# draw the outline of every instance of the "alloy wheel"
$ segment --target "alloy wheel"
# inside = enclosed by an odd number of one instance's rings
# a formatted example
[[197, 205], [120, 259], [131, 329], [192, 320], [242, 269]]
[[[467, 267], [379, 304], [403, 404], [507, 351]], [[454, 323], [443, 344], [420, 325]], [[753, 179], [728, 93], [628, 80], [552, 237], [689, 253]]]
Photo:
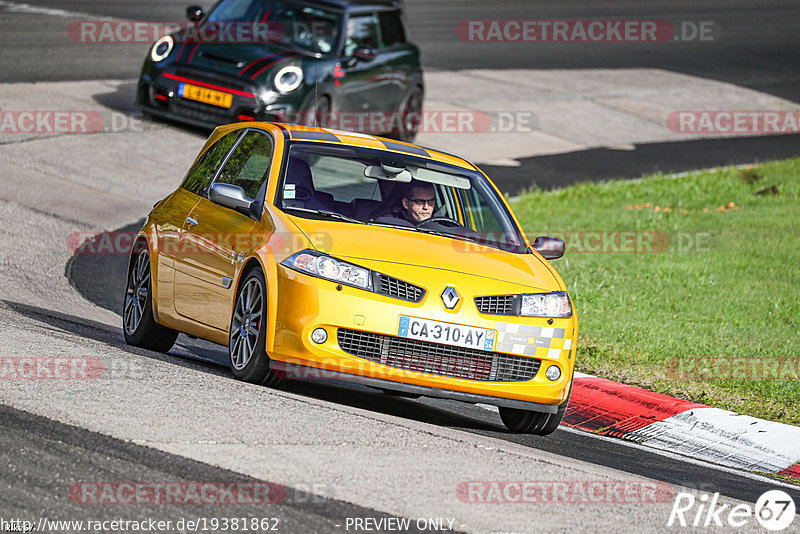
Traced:
[[149, 292], [150, 270], [150, 264], [148, 252], [144, 251], [138, 255], [134, 266], [129, 274], [124, 306], [124, 324], [126, 332], [131, 336], [138, 328], [144, 315]]
[[253, 278], [248, 281], [239, 294], [236, 305], [231, 326], [229, 343], [231, 363], [234, 369], [241, 370], [246, 366], [254, 354], [262, 320], [264, 303], [262, 288], [258, 279]]

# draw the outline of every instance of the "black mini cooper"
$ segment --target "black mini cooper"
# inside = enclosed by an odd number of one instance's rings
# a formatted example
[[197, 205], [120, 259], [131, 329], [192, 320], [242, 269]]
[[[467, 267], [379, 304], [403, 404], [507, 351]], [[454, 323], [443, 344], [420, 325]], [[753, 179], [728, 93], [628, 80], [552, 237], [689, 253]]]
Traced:
[[195, 6], [186, 9], [191, 24], [156, 41], [145, 59], [137, 89], [137, 105], [147, 114], [203, 127], [250, 120], [298, 123], [389, 135], [412, 141], [419, 127], [424, 87], [418, 47], [408, 41], [400, 4], [387, 0], [221, 0], [207, 13]]

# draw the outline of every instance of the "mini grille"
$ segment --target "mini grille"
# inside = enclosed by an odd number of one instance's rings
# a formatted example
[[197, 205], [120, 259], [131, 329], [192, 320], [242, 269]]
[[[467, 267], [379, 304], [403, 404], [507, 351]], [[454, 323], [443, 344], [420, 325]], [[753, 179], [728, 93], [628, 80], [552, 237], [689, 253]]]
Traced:
[[172, 100], [171, 105], [171, 111], [175, 112], [188, 117], [208, 122], [226, 121], [231, 115], [228, 110], [224, 110], [216, 111], [218, 109], [209, 104], [204, 104], [200, 103], [196, 104], [183, 101], [180, 102]]
[[532, 380], [540, 367], [540, 360], [532, 358], [466, 348], [340, 328], [337, 335], [340, 347], [349, 354], [375, 362], [401, 369], [457, 378], [484, 381], [513, 382]]
[[425, 289], [396, 278], [381, 274], [376, 274], [377, 282], [375, 285], [377, 293], [404, 300], [415, 302], [419, 302], [425, 294]]
[[515, 305], [518, 298], [514, 295], [498, 295], [494, 296], [488, 296], [476, 297], [475, 300], [476, 305], [480, 313], [495, 315], [516, 315], [515, 310]]
[[183, 68], [180, 68], [175, 71], [177, 75], [186, 77], [196, 81], [212, 84], [247, 92], [254, 92], [254, 86], [242, 83], [240, 79], [224, 76], [210, 76], [201, 71]]

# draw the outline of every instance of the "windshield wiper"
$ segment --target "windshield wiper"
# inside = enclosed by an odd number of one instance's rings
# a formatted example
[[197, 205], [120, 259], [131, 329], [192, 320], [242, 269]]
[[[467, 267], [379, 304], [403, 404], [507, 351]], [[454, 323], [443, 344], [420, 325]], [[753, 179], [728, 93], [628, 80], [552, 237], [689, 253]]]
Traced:
[[453, 238], [470, 241], [477, 242], [476, 239], [465, 235], [456, 234], [434, 230], [427, 228], [418, 227], [414, 227], [417, 231], [434, 235], [445, 237]]
[[344, 215], [340, 213], [328, 210], [314, 209], [298, 207], [284, 207], [283, 210], [291, 210], [324, 215], [334, 219], [349, 222], [360, 224], [367, 224], [363, 221]]
[[481, 243], [474, 238], [457, 234], [453, 234], [416, 226], [394, 225], [396, 224], [377, 222], [373, 221], [369, 224], [373, 225], [398, 229], [409, 230], [445, 237], [471, 241]]

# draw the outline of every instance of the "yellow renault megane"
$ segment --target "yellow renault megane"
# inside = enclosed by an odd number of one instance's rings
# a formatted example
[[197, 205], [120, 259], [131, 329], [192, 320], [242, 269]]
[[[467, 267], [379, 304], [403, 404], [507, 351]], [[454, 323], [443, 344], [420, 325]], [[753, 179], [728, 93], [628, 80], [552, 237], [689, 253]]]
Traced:
[[154, 206], [134, 244], [128, 271], [123, 318], [125, 339], [129, 344], [160, 351], [170, 350], [179, 331], [227, 346], [233, 375], [245, 381], [270, 385], [282, 378], [330, 378], [355, 382], [404, 395], [423, 395], [498, 406], [503, 423], [513, 431], [548, 434], [558, 427], [570, 398], [578, 324], [565, 284], [548, 261], [564, 254], [563, 241], [542, 236], [530, 244], [502, 195], [477, 167], [461, 158], [406, 143], [361, 134], [273, 123], [241, 123], [216, 128], [178, 189]]

